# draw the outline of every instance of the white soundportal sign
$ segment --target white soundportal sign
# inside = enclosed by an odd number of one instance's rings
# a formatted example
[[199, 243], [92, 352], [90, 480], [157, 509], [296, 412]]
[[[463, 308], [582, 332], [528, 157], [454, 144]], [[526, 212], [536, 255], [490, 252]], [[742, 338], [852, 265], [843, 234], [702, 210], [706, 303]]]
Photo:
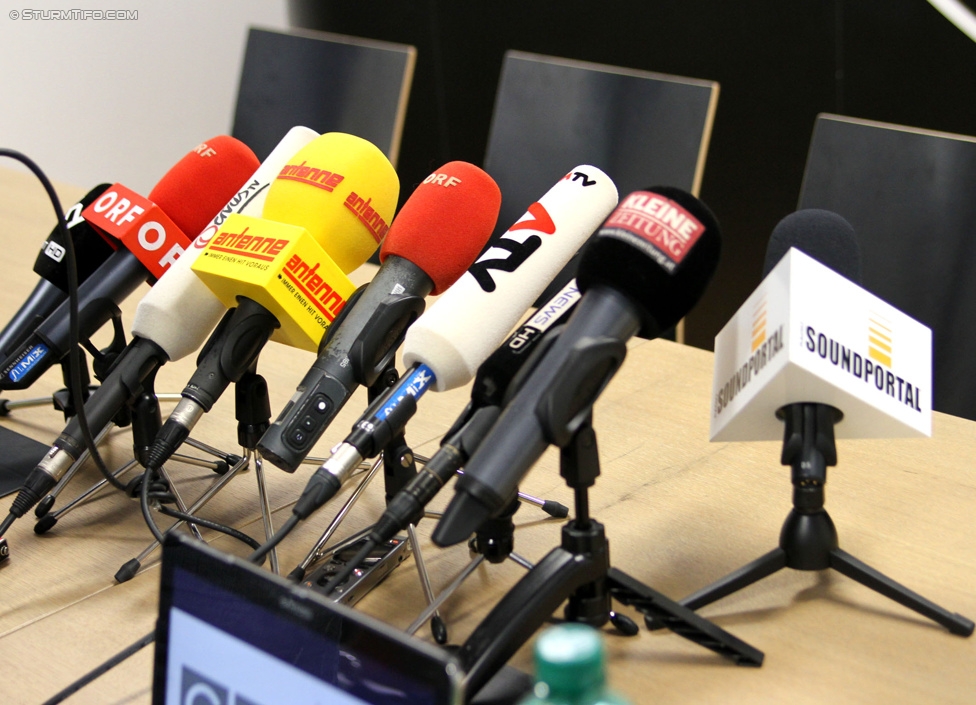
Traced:
[[710, 435], [711, 441], [781, 440], [784, 426], [774, 415], [778, 408], [792, 402], [820, 402], [840, 409], [845, 417], [834, 427], [837, 438], [865, 438], [931, 436], [932, 368], [932, 338], [930, 329], [800, 251], [791, 248], [716, 337]]

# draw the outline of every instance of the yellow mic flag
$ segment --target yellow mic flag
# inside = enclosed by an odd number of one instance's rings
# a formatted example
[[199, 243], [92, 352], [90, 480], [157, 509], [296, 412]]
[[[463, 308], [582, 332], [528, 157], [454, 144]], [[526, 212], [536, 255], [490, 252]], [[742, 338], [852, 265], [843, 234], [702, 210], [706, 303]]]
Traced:
[[237, 306], [237, 296], [244, 296], [262, 305], [278, 319], [281, 325], [270, 338], [284, 344], [315, 352], [326, 331], [356, 288], [304, 227], [233, 213], [190, 267], [228, 308]]

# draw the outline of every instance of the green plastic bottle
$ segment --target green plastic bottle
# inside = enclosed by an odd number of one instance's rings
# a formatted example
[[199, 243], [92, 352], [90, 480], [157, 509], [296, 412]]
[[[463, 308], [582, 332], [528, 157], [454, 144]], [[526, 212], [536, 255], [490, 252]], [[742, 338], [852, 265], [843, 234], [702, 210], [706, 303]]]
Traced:
[[536, 674], [533, 694], [522, 700], [518, 705], [630, 705], [629, 701], [606, 689], [605, 656], [602, 635], [595, 629], [583, 624], [568, 623], [551, 628], [543, 632], [535, 642], [534, 653]]

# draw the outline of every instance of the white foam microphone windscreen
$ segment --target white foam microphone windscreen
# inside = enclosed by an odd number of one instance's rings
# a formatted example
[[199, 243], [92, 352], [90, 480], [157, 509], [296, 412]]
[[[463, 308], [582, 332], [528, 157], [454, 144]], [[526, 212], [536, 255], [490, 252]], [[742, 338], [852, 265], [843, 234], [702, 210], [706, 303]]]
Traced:
[[309, 128], [296, 126], [289, 131], [237, 194], [196, 238], [185, 252], [147, 293], [137, 306], [132, 327], [132, 335], [150, 340], [160, 346], [172, 361], [189, 355], [201, 346], [227, 309], [191, 269], [191, 265], [227, 217], [233, 213], [261, 216], [267, 189], [293, 154], [320, 135]]
[[471, 380], [480, 365], [511, 331], [524, 313], [618, 203], [617, 190], [611, 179], [595, 166], [581, 165], [571, 171], [536, 202], [530, 205], [527, 212], [485, 251], [476, 261], [408, 330], [403, 346], [403, 360], [408, 367], [416, 363], [426, 364], [435, 374], [435, 390], [444, 391], [464, 385]]

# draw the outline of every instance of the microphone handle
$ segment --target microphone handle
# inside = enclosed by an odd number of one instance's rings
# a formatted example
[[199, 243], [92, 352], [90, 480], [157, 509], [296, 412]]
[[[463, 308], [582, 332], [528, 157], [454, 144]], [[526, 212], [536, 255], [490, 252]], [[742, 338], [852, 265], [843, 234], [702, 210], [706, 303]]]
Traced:
[[[99, 269], [80, 286], [78, 292], [79, 336], [82, 341], [88, 339], [105, 323], [120, 314], [118, 303], [122, 301], [147, 279], [149, 273], [133, 253], [123, 248], [113, 253]], [[69, 352], [69, 301], [65, 300], [56, 310], [45, 319], [30, 337], [0, 364], [0, 389], [23, 389], [28, 387]]]
[[[142, 338], [136, 338], [126, 348], [99, 387], [95, 389], [84, 405], [89, 427], [93, 435], [99, 434], [128, 402], [142, 392], [143, 381], [167, 361], [166, 353], [153, 342]], [[71, 454], [73, 458], [79, 458], [85, 447], [77, 417], [73, 417], [53, 445]]]
[[288, 472], [295, 471], [359, 385], [371, 386], [392, 361], [410, 324], [424, 311], [424, 297], [433, 289], [433, 282], [418, 266], [404, 258], [392, 255], [387, 258], [363, 293], [341, 314], [319, 346], [319, 355], [299, 385], [295, 394], [257, 444], [265, 459]]
[[67, 298], [67, 293], [43, 278], [38, 281], [34, 289], [25, 302], [0, 333], [0, 357], [6, 359], [37, 327], [46, 318]]
[[479, 366], [472, 387], [471, 400], [478, 406], [500, 406], [516, 392], [513, 382], [516, 378], [524, 379], [528, 372], [528, 360], [538, 358], [537, 349], [547, 349], [554, 339], [550, 332], [570, 316], [582, 296], [573, 278], [554, 297], [541, 307]]
[[619, 367], [626, 353], [625, 341], [637, 333], [641, 324], [639, 309], [626, 295], [610, 287], [597, 285], [583, 296], [565, 328], [532, 371], [481, 444], [483, 448], [471, 457], [455, 487], [456, 493], [435, 530], [432, 540], [440, 546], [452, 545], [467, 538], [486, 519], [500, 511], [515, 495], [522, 478], [550, 444], [563, 447], [569, 443], [575, 430], [589, 417], [594, 401]]
[[263, 306], [248, 297], [238, 296], [238, 305], [225, 325], [219, 326], [203, 349], [196, 369], [182, 392], [183, 397], [191, 399], [203, 408], [203, 412], [209, 412], [229, 384], [237, 382], [255, 363], [261, 351], [273, 333], [280, 325], [279, 320]]
[[389, 540], [411, 523], [417, 523], [423, 517], [426, 506], [467, 461], [479, 446], [498, 418], [500, 410], [498, 406], [486, 406], [474, 408], [469, 405], [470, 414], [466, 414], [466, 420], [455, 433], [447, 433], [438, 450], [417, 474], [390, 500], [386, 509], [371, 531], [370, 538], [379, 544]]
[[209, 412], [221, 395], [231, 383], [236, 383], [255, 365], [261, 351], [281, 322], [267, 308], [245, 296], [237, 296], [237, 307], [229, 311], [211, 335], [200, 354], [197, 367], [181, 394], [182, 398], [160, 429], [146, 455], [145, 467], [160, 468], [186, 439], [203, 414]]

